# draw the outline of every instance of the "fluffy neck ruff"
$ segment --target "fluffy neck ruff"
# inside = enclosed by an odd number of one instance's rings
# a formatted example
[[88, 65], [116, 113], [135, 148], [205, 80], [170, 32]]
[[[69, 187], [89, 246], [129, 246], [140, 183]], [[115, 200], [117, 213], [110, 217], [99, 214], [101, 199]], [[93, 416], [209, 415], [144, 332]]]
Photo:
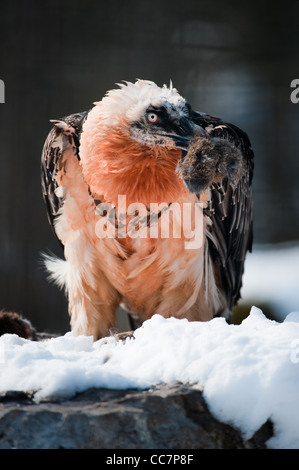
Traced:
[[81, 161], [84, 178], [88, 184], [92, 193], [96, 195], [99, 199], [107, 201], [117, 206], [118, 195], [126, 195], [127, 204], [140, 202], [148, 206], [152, 203], [174, 202], [187, 191], [181, 179], [175, 171], [182, 152], [178, 149], [169, 149], [161, 147], [149, 147], [131, 139], [126, 130], [121, 127], [111, 128], [102, 126], [101, 131], [90, 123], [86, 125], [82, 135], [80, 149]]

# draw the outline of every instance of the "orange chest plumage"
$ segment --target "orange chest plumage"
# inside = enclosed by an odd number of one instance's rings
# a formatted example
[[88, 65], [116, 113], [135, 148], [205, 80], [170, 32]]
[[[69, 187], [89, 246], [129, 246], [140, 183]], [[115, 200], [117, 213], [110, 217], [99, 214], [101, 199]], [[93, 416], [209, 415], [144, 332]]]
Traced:
[[131, 139], [123, 133], [119, 131], [114, 133], [110, 132], [108, 138], [103, 134], [102, 138], [94, 139], [92, 147], [86, 136], [83, 146], [82, 170], [85, 180], [90, 186], [92, 192], [104, 200], [117, 205], [119, 195], [126, 195], [128, 205], [137, 202], [142, 203], [148, 206], [152, 203], [173, 202], [188, 192], [176, 170], [181, 154], [179, 149], [168, 149], [160, 147], [148, 147]]
[[[126, 209], [131, 205], [137, 203], [142, 204], [147, 209], [156, 203], [159, 212], [162, 206], [167, 209], [170, 203], [171, 215], [167, 220], [167, 211], [156, 219], [158, 230], [153, 237], [147, 222], [144, 227], [143, 236], [135, 232], [135, 227], [130, 226], [134, 233], [133, 237], [127, 230], [134, 217], [133, 212], [125, 216], [125, 232], [121, 238], [116, 232], [114, 236], [101, 238], [97, 229], [103, 217], [90, 211], [90, 225], [97, 261], [105, 275], [134, 311], [142, 311], [145, 316], [153, 314], [159, 305], [159, 310], [171, 311], [178, 302], [182, 310], [188, 305], [189, 299], [198, 291], [201, 277], [200, 272], [203, 264], [197, 261], [203, 257], [203, 246], [196, 249], [186, 249], [186, 236], [181, 225], [175, 235], [173, 231], [174, 220], [181, 215], [184, 202], [194, 207], [198, 199], [186, 189], [176, 169], [182, 152], [177, 149], [160, 149], [150, 148], [133, 141], [120, 132], [110, 133], [108, 139], [103, 138], [103, 134], [89, 138], [90, 127], [83, 133], [81, 166], [84, 179], [94, 199], [112, 204], [117, 214], [119, 197], [125, 197]], [[161, 228], [162, 223], [165, 218], [168, 231], [166, 235]], [[194, 219], [190, 228], [194, 230]], [[115, 221], [119, 222], [117, 215]], [[177, 211], [172, 211], [175, 206]]]
[[[112, 235], [118, 239], [122, 246], [130, 252], [136, 244], [131, 239], [140, 236], [132, 224], [135, 220], [139, 227], [139, 231], [143, 230], [141, 237], [142, 241], [138, 245], [142, 252], [146, 252], [151, 249], [154, 243], [151, 239], [165, 237], [161, 230], [160, 216], [171, 204], [175, 203], [181, 207], [176, 207], [176, 212], [180, 211], [182, 204], [188, 202], [194, 204], [198, 199], [188, 191], [176, 170], [182, 152], [177, 148], [170, 149], [159, 147], [148, 147], [127, 137], [121, 132], [109, 133], [109, 139], [100, 139], [97, 145], [90, 149], [87, 160], [83, 158], [83, 174], [95, 199], [112, 205], [116, 211], [115, 217], [116, 231]], [[138, 218], [134, 218], [134, 204], [139, 210], [141, 205], [144, 209]], [[153, 234], [155, 227], [151, 227], [152, 221], [159, 226], [158, 231]], [[125, 232], [125, 236], [119, 235], [120, 225]], [[128, 206], [132, 210], [127, 212]]]

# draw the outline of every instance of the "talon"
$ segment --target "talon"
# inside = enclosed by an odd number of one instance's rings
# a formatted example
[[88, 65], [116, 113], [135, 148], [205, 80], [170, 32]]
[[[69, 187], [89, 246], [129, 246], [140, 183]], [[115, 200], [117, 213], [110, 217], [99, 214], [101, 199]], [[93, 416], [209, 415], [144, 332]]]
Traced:
[[116, 339], [118, 341], [122, 341], [124, 344], [127, 338], [131, 338], [135, 339], [134, 335], [134, 331], [132, 330], [129, 331], [117, 333], [114, 333], [113, 335]]

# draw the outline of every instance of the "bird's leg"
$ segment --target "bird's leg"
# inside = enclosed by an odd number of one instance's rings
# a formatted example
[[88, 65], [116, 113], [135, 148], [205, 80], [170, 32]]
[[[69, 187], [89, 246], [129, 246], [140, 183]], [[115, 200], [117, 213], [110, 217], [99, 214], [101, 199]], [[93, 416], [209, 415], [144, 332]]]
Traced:
[[220, 182], [223, 178], [227, 177], [233, 187], [236, 187], [243, 173], [244, 167], [244, 163], [241, 151], [232, 143], [228, 140], [214, 137], [210, 138], [199, 138], [197, 135], [190, 143], [187, 154], [183, 156], [178, 168], [179, 173], [188, 189], [192, 192], [199, 194], [204, 191], [214, 182]]
[[94, 340], [110, 335], [110, 330], [116, 327], [116, 310], [119, 305], [120, 297], [118, 293], [108, 281], [102, 276], [96, 289], [92, 288], [90, 284], [83, 283], [79, 290], [74, 284], [69, 291], [69, 312], [71, 319], [71, 327], [76, 335], [82, 335], [93, 336]]

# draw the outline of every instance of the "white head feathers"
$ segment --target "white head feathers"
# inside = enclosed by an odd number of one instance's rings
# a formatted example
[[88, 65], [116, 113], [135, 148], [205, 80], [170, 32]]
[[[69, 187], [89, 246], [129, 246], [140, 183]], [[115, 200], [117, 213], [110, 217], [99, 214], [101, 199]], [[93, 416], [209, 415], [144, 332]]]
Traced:
[[174, 106], [178, 109], [183, 108], [186, 101], [173, 86], [171, 81], [169, 88], [165, 85], [161, 88], [152, 81], [142, 80], [138, 80], [134, 83], [126, 82], [117, 85], [121, 88], [108, 91], [102, 101], [94, 103], [100, 113], [102, 118], [105, 118], [106, 124], [108, 120], [112, 125], [116, 125], [121, 119], [123, 123], [124, 117], [129, 123], [139, 119], [142, 114], [150, 105], [155, 106], [161, 106], [164, 102]]

